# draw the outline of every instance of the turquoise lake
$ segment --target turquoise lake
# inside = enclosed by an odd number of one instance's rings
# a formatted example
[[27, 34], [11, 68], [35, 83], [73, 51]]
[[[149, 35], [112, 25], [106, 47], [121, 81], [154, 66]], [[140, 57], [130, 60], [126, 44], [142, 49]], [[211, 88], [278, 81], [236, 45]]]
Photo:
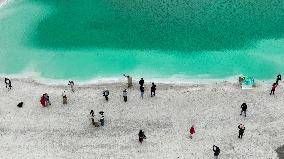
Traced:
[[71, 79], [86, 80], [103, 77], [120, 77], [124, 73], [137, 77], [154, 78], [181, 77], [186, 79], [197, 78], [224, 78], [241, 74], [251, 76], [260, 79], [272, 79], [279, 73], [284, 73], [284, 0], [278, 0], [155, 0], [26, 0], [12, 1], [0, 8], [0, 74], [16, 74], [34, 72], [38, 73], [41, 77], [55, 79]]

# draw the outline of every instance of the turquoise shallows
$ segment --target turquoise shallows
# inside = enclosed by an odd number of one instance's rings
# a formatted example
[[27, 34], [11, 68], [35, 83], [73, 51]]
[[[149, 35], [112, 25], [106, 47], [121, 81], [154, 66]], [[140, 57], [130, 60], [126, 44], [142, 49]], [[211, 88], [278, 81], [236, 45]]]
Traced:
[[241, 0], [237, 1], [227, 0], [172, 0], [76, 0], [22, 0], [20, 1], [13, 1], [0, 9], [0, 73], [11, 74], [26, 72], [38, 72], [43, 77], [57, 79], [79, 79], [86, 80], [98, 77], [111, 77], [120, 76], [124, 73], [139, 77], [152, 78], [165, 78], [175, 76], [186, 78], [223, 78], [240, 74], [252, 76], [256, 79], [264, 79], [273, 78], [279, 73], [284, 72], [284, 1], [274, 0], [265, 1], [253, 0]]

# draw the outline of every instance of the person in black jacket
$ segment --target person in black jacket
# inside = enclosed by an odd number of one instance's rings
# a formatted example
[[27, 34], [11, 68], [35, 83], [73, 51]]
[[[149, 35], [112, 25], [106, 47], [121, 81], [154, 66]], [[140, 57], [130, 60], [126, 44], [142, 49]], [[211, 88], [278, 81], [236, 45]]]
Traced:
[[144, 84], [144, 79], [142, 77], [139, 82], [140, 86], [143, 86]]
[[278, 82], [281, 81], [281, 74], [278, 74], [277, 76], [276, 83], [278, 86]]
[[105, 88], [105, 90], [103, 91], [103, 95], [105, 98], [107, 102], [108, 100], [109, 92], [110, 91]]
[[139, 142], [142, 143], [145, 138], [146, 140], [146, 137], [144, 133], [144, 131], [140, 130], [138, 135], [139, 137]]
[[218, 159], [218, 157], [220, 153], [220, 148], [218, 146], [214, 145], [213, 144], [214, 157], [216, 159]]
[[12, 87], [11, 80], [7, 78], [5, 78], [6, 89], [7, 88], [9, 90], [11, 90]]
[[239, 130], [239, 134], [238, 138], [242, 139], [242, 137], [244, 133], [245, 128], [243, 124], [241, 124], [238, 126]]
[[246, 116], [247, 104], [245, 103], [244, 102], [241, 106], [241, 110], [242, 108], [240, 116], [241, 114], [242, 116], [243, 111], [246, 118]]
[[152, 82], [151, 91], [151, 97], [155, 96], [156, 86], [154, 83], [155, 82]]

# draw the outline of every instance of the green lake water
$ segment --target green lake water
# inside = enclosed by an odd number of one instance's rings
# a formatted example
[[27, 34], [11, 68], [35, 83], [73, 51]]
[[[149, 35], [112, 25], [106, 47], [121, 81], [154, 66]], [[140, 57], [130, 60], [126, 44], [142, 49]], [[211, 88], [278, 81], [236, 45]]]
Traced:
[[284, 0], [163, 0], [34, 0], [12, 0], [0, 9], [0, 74], [17, 74], [33, 72], [38, 73], [41, 77], [55, 79], [75, 79], [86, 80], [95, 78], [120, 76], [124, 73], [137, 77], [158, 78], [179, 77], [188, 79], [195, 78], [224, 78], [241, 74], [251, 76], [260, 79], [267, 79], [274, 78], [277, 73], [284, 73]]

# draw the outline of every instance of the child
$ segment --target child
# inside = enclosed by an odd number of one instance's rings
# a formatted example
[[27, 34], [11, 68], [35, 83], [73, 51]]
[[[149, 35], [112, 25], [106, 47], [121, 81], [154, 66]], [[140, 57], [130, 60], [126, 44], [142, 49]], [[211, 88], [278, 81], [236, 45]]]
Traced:
[[65, 91], [62, 93], [63, 101], [64, 106], [66, 103], [67, 105], [67, 97]]
[[127, 92], [126, 88], [123, 92], [123, 97], [125, 102], [127, 102]]
[[190, 138], [192, 139], [194, 132], [195, 134], [195, 129], [193, 124], [189, 131], [190, 133]]

